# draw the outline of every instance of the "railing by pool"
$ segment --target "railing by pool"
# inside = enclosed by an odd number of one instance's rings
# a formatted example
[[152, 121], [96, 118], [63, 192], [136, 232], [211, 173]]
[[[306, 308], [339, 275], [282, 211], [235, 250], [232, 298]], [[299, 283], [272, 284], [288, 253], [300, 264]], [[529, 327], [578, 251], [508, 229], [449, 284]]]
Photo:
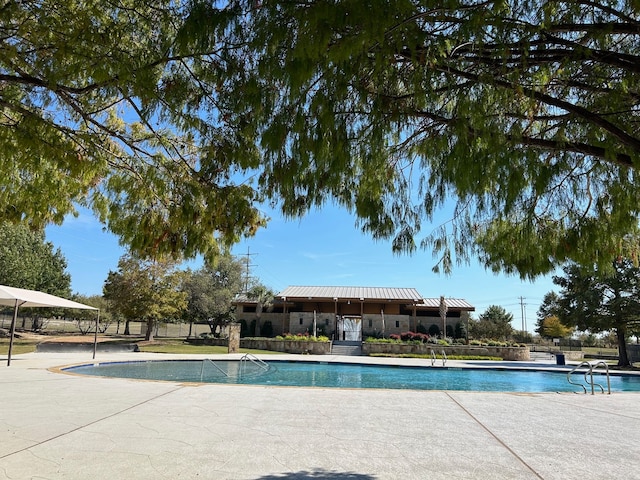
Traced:
[[[591, 394], [594, 395], [595, 391], [595, 386], [600, 387], [601, 393], [605, 394], [604, 387], [600, 384], [594, 382], [593, 373], [600, 366], [604, 367], [607, 381], [607, 393], [611, 394], [609, 370], [607, 363], [601, 360], [593, 362], [584, 361], [567, 373], [567, 379], [570, 384], [582, 387], [585, 394], [587, 393], [587, 387], [591, 386]], [[572, 381], [572, 373], [584, 373], [584, 383]], [[585, 368], [585, 370], [581, 372], [580, 368]]]

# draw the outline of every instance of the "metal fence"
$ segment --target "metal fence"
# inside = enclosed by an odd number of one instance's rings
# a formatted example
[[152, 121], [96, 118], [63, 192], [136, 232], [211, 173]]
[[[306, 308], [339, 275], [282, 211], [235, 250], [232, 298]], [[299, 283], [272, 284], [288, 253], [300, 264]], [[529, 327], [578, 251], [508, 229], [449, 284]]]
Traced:
[[[61, 319], [45, 319], [43, 323], [43, 329], [39, 332], [46, 335], [63, 334], [75, 334], [79, 335], [82, 333], [76, 321]], [[187, 337], [189, 330], [189, 325], [184, 323], [158, 323], [154, 332], [154, 336], [174, 338]], [[139, 336], [146, 334], [146, 323], [142, 322], [130, 322], [130, 327], [129, 331], [130, 335]], [[118, 327], [117, 322], [113, 322], [108, 327], [105, 332], [100, 334], [109, 335], [123, 334], [126, 325], [122, 321]], [[206, 324], [193, 324], [191, 333], [192, 337], [196, 337], [204, 333], [209, 333], [211, 328]], [[31, 330], [31, 318], [18, 317], [16, 325], [18, 329]], [[12, 315], [0, 314], [0, 329], [10, 330]], [[94, 329], [92, 328], [87, 334], [93, 334]]]

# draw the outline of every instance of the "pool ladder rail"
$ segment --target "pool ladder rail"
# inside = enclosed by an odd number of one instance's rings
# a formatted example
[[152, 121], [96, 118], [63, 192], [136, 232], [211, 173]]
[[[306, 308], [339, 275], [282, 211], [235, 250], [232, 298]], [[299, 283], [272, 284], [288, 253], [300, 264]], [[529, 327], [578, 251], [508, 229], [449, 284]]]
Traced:
[[[604, 387], [600, 384], [594, 382], [593, 376], [593, 372], [600, 366], [604, 367], [606, 373], [607, 385], [607, 394], [611, 394], [609, 370], [607, 363], [601, 360], [593, 362], [583, 361], [569, 372], [567, 375], [567, 379], [570, 384], [582, 387], [585, 394], [587, 393], [587, 386], [591, 386], [591, 394], [595, 395], [595, 386], [600, 387], [601, 393], [605, 393]], [[573, 373], [584, 373], [584, 383], [572, 381], [571, 377]], [[587, 367], [584, 371], [579, 371], [582, 367]]]
[[[435, 351], [432, 348], [431, 353], [431, 365], [434, 366], [436, 362], [437, 358]], [[442, 351], [442, 366], [444, 367], [446, 364], [447, 360], [447, 356], [445, 351], [443, 349]]]
[[247, 353], [241, 357], [240, 362], [240, 373], [243, 374], [248, 362], [250, 362], [265, 371], [269, 370], [269, 364], [260, 359], [254, 355]]
[[205, 359], [202, 361], [200, 375], [200, 380], [202, 383], [204, 376], [204, 367], [207, 362], [214, 366], [223, 376], [228, 377], [229, 377], [229, 374], [221, 368], [213, 361], [210, 359]]
[[[254, 355], [250, 354], [245, 354], [240, 360], [240, 367], [237, 376], [241, 376], [245, 374], [247, 363], [248, 361], [260, 368], [261, 370], [266, 371], [270, 368], [269, 364], [263, 361]], [[233, 376], [216, 364], [213, 360], [209, 359], [204, 359], [201, 364], [200, 377], [200, 381], [202, 382], [204, 378], [204, 370], [205, 364], [209, 364], [213, 366], [217, 371], [225, 377], [230, 378]]]

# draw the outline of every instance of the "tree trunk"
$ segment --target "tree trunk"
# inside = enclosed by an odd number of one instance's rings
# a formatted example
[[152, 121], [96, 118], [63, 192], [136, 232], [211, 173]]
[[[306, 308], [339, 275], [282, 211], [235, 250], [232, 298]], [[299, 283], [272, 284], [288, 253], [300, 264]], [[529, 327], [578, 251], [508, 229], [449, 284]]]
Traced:
[[217, 325], [217, 321], [212, 318], [209, 318], [207, 321], [208, 327], [209, 325], [211, 335], [214, 336], [215, 336], [215, 332]]
[[625, 367], [631, 365], [628, 357], [626, 343], [626, 330], [624, 326], [619, 326], [621, 327], [616, 328], [616, 331], [618, 343], [619, 359], [618, 366]]
[[145, 337], [145, 341], [153, 341], [154, 337], [153, 331], [154, 327], [154, 320], [150, 318], [147, 322], [147, 327]]
[[187, 338], [191, 338], [192, 335], [193, 321], [192, 319], [189, 323], [189, 329], [188, 333]]
[[124, 335], [130, 335], [130, 321], [128, 318], [125, 323]]

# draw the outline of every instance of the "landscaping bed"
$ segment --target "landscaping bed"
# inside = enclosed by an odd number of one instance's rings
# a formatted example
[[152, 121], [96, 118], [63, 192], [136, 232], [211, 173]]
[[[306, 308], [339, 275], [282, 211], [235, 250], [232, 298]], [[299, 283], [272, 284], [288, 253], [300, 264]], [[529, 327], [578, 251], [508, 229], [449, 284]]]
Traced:
[[524, 346], [487, 346], [465, 345], [442, 345], [430, 343], [416, 343], [412, 342], [392, 343], [377, 343], [374, 341], [368, 341], [363, 343], [362, 348], [365, 355], [389, 354], [398, 355], [409, 355], [411, 354], [425, 356], [431, 355], [432, 350], [435, 354], [440, 355], [444, 352], [448, 356], [498, 357], [510, 361], [526, 361], [530, 360], [530, 352], [528, 347]]

